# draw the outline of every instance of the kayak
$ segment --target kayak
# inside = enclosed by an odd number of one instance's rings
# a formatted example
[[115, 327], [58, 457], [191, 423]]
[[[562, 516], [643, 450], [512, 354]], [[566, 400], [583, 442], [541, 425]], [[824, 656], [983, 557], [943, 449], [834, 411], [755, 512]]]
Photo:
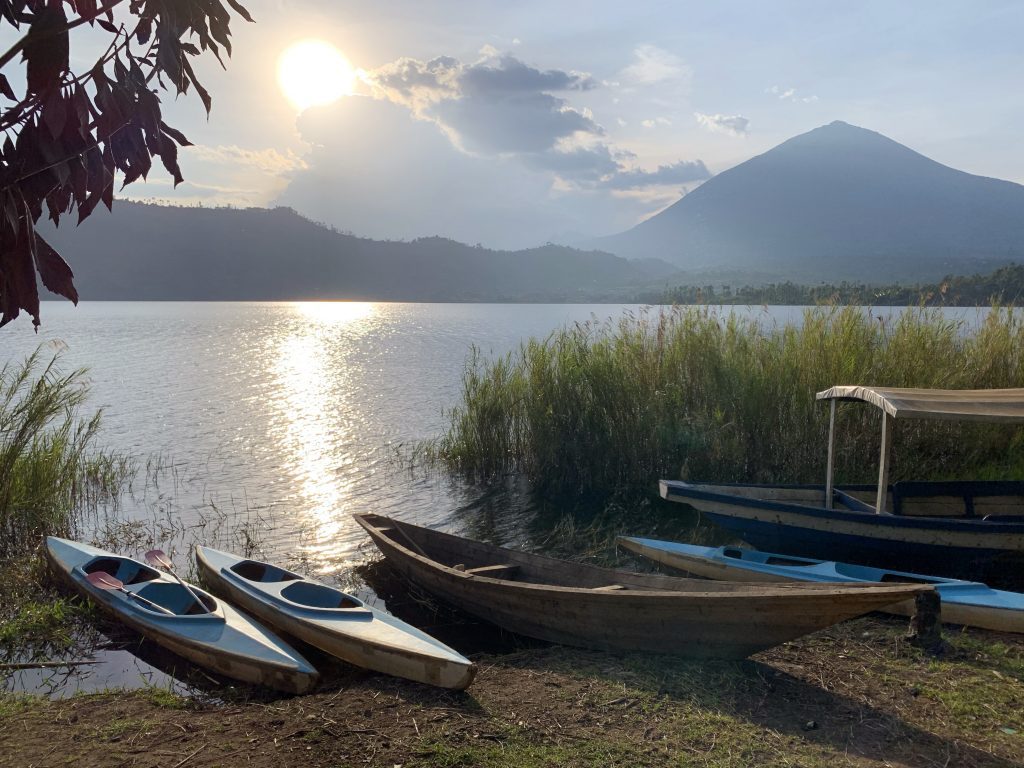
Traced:
[[[723, 580], [777, 582], [827, 582], [912, 583], [933, 585], [940, 596], [942, 621], [998, 631], [1024, 633], [1024, 594], [994, 589], [981, 583], [837, 562], [775, 554], [736, 547], [707, 547], [635, 537], [620, 537], [618, 541], [625, 549], [675, 569], [707, 578]], [[886, 612], [909, 616], [914, 609], [911, 601], [906, 601], [882, 609]]]
[[366, 605], [363, 601], [340, 590], [271, 564], [241, 557], [207, 547], [196, 547], [196, 558], [203, 581], [213, 590], [280, 630], [356, 666], [440, 687], [461, 690], [469, 686], [476, 672], [475, 664], [436, 639], [389, 614]]
[[[141, 562], [85, 544], [55, 537], [47, 537], [46, 552], [54, 570], [76, 589], [120, 621], [154, 642], [196, 664], [237, 680], [298, 694], [309, 691], [318, 679], [317, 670], [297, 652], [265, 627], [204, 591], [190, 585], [195, 597], [172, 577]], [[123, 591], [97, 587], [88, 578], [90, 574], [108, 574], [123, 584]]]

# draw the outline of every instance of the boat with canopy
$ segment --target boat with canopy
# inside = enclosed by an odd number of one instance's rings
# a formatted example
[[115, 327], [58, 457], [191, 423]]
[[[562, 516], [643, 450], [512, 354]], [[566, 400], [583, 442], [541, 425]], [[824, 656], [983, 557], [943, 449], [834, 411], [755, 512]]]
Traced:
[[[660, 480], [661, 497], [688, 504], [756, 548], [782, 554], [836, 560], [1014, 585], [1024, 578], [1024, 481], [905, 481], [889, 484], [889, 473], [895, 423], [908, 419], [1024, 424], [1024, 389], [972, 390], [946, 390], [849, 386], [836, 386], [817, 394], [817, 400], [830, 403], [830, 424], [824, 485], [707, 484]], [[834, 485], [837, 403], [862, 401], [881, 410], [881, 442], [877, 485]]]

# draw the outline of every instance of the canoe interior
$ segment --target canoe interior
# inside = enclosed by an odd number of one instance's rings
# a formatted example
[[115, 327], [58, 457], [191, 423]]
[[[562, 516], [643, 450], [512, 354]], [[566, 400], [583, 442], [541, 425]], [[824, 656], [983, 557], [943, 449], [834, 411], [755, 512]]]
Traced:
[[253, 583], [276, 584], [288, 582], [296, 582], [279, 591], [282, 598], [298, 605], [324, 609], [337, 609], [360, 608], [363, 604], [340, 590], [319, 583], [308, 581], [301, 575], [268, 563], [252, 560], [243, 560], [231, 566], [230, 570], [242, 578]]
[[[886, 508], [891, 514], [918, 517], [971, 518], [999, 518], [1002, 522], [1024, 521], [1024, 481], [902, 481], [889, 486]], [[706, 491], [813, 507], [823, 507], [825, 502], [823, 486], [772, 486], [699, 484], [699, 488]], [[876, 487], [868, 485], [838, 486], [835, 508], [859, 509], [865, 511], [873, 510], [876, 498]], [[852, 503], [841, 501], [844, 496], [852, 497]]]
[[[374, 515], [359, 516], [375, 528], [379, 534], [437, 564], [476, 576], [519, 583], [587, 590], [616, 591], [624, 589], [650, 591], [721, 593], [749, 591], [753, 585], [739, 582], [723, 582], [620, 570], [562, 560], [526, 552], [507, 549]], [[795, 588], [834, 589], [834, 584], [772, 584], [771, 589], [791, 590]]]
[[[196, 594], [202, 599], [203, 605], [199, 604], [190, 592], [180, 584], [161, 580], [161, 572], [133, 560], [125, 558], [101, 556], [89, 561], [81, 567], [86, 574], [103, 572], [115, 577], [127, 586], [141, 584], [146, 585], [131, 592], [145, 599], [169, 610], [176, 615], [197, 615], [211, 613], [218, 609], [215, 598], [197, 589]], [[137, 606], [146, 610], [157, 611], [139, 600]]]

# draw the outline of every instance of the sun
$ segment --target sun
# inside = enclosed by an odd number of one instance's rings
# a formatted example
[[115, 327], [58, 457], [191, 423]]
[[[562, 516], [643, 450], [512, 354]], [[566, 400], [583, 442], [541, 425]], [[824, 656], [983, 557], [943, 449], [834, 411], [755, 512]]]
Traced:
[[290, 45], [281, 55], [278, 62], [278, 82], [287, 99], [301, 112], [309, 107], [325, 105], [353, 92], [355, 73], [350, 64], [338, 49], [326, 41], [315, 39], [305, 39]]

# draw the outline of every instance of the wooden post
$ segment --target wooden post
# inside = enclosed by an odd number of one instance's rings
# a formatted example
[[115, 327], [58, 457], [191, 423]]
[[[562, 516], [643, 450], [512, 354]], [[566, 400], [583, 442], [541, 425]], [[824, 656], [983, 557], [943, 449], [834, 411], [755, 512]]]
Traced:
[[915, 599], [915, 610], [910, 623], [907, 638], [912, 644], [922, 648], [936, 655], [942, 652], [944, 645], [941, 630], [941, 600], [938, 592], [931, 590], [917, 595]]
[[890, 416], [883, 409], [882, 414], [882, 427], [878, 485], [876, 501], [876, 514], [885, 514], [888, 491], [889, 462], [892, 443], [893, 431]]
[[830, 416], [829, 433], [827, 455], [827, 464], [825, 494], [825, 509], [832, 509], [833, 505], [833, 484], [835, 441], [836, 399], [830, 400]]

